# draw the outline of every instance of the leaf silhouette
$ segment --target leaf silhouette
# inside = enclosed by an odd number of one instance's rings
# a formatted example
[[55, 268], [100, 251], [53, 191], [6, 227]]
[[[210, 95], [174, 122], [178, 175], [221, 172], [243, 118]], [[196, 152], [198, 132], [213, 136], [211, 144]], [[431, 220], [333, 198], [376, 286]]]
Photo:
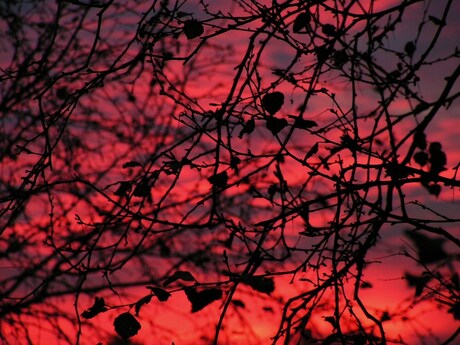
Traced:
[[432, 195], [435, 195], [437, 198], [440, 194], [441, 190], [441, 186], [439, 184], [433, 183], [431, 185], [430, 183], [427, 187], [428, 192]]
[[[304, 119], [300, 117], [296, 116], [294, 122], [293, 126], [296, 128], [305, 130], [318, 126], [316, 122], [315, 121], [307, 120]], [[290, 116], [288, 117], [292, 117], [294, 116]]]
[[315, 52], [317, 57], [318, 63], [324, 63], [329, 57], [332, 51], [331, 50], [328, 46], [324, 45], [323, 46], [319, 46], [315, 48]]
[[425, 150], [427, 146], [426, 137], [426, 135], [422, 132], [418, 130], [418, 131], [415, 132], [414, 137], [414, 142], [417, 148], [420, 148], [421, 150]]
[[325, 321], [332, 325], [334, 329], [337, 327], [336, 320], [334, 316], [326, 316], [328, 317], [323, 317]]
[[416, 247], [419, 259], [422, 264], [427, 264], [434, 263], [441, 260], [446, 259], [448, 256], [443, 247], [444, 239], [435, 238], [431, 238], [422, 234], [417, 231], [405, 231], [406, 236], [411, 240]]
[[198, 292], [192, 287], [188, 287], [184, 289], [184, 291], [188, 300], [191, 302], [192, 306], [191, 312], [193, 313], [197, 312], [201, 310], [213, 302], [222, 298], [222, 290], [215, 288], [206, 289]]
[[274, 279], [270, 277], [251, 276], [243, 279], [242, 282], [257, 291], [270, 295], [275, 289]]
[[447, 311], [452, 314], [455, 320], [460, 320], [460, 302], [456, 302], [455, 304], [451, 306], [451, 308]]
[[137, 197], [150, 197], [151, 187], [149, 184], [149, 180], [147, 178], [143, 178], [136, 186], [134, 190], [133, 195]]
[[233, 299], [231, 302], [235, 307], [244, 309], [245, 307], [245, 303], [240, 300], [236, 299]]
[[131, 192], [132, 188], [132, 184], [129, 182], [120, 182], [118, 189], [113, 194], [121, 197], [126, 197]]
[[141, 308], [142, 308], [143, 305], [148, 304], [151, 300], [153, 296], [152, 294], [149, 294], [138, 300], [135, 305], [135, 315], [138, 316]]
[[282, 106], [284, 103], [284, 94], [280, 92], [274, 92], [272, 93], [267, 93], [262, 99], [262, 106], [269, 114], [273, 115], [280, 110]]
[[266, 126], [269, 131], [274, 135], [278, 134], [278, 133], [288, 125], [288, 123], [286, 119], [281, 119], [274, 117], [268, 117], [266, 121]]
[[187, 20], [184, 22], [184, 26], [183, 28], [185, 36], [186, 36], [188, 40], [196, 38], [200, 36], [204, 33], [204, 28], [202, 24], [203, 23], [201, 23], [195, 19], [189, 19], [191, 20]]
[[373, 286], [370, 282], [364, 281], [363, 280], [360, 286], [361, 288], [365, 289], [369, 289], [373, 287]]
[[125, 340], [137, 334], [141, 327], [140, 323], [136, 319], [135, 317], [128, 312], [119, 315], [114, 321], [114, 327], [116, 332], [119, 336]]
[[413, 156], [414, 161], [422, 167], [426, 165], [428, 161], [428, 155], [427, 153], [422, 151], [417, 151]]
[[105, 306], [105, 302], [103, 298], [101, 297], [96, 297], [95, 300], [94, 304], [89, 308], [83, 312], [81, 314], [82, 317], [86, 319], [90, 319], [94, 317], [100, 313], [104, 312], [108, 310]]
[[294, 21], [293, 26], [293, 32], [295, 33], [299, 33], [304, 29], [308, 30], [308, 26], [310, 19], [310, 13], [308, 12], [303, 12], [299, 14], [298, 14]]
[[189, 281], [196, 281], [192, 274], [190, 272], [186, 271], [180, 271], [180, 270], [175, 272], [164, 282], [163, 286], [165, 286], [165, 287], [174, 282], [178, 280]]
[[311, 157], [318, 152], [319, 146], [319, 144], [317, 143], [315, 143], [306, 154], [304, 160], [305, 161]]
[[131, 161], [124, 163], [122, 166], [123, 169], [135, 167], [142, 167], [142, 164], [136, 161]]
[[414, 42], [410, 41], [408, 42], [407, 42], [404, 48], [404, 49], [406, 53], [409, 57], [412, 57], [416, 49]]
[[392, 319], [388, 311], [384, 311], [380, 319], [381, 322], [390, 321]]
[[164, 302], [168, 300], [171, 295], [170, 293], [165, 290], [161, 288], [151, 286], [147, 286], [147, 288], [151, 290], [154, 295], [157, 296], [158, 300], [162, 302]]
[[326, 24], [322, 26], [322, 31], [326, 36], [330, 36], [335, 37], [337, 34], [336, 27], [330, 24]]
[[423, 291], [423, 290], [431, 279], [432, 278], [427, 275], [416, 276], [406, 272], [404, 276], [407, 282], [410, 287], [415, 287], [415, 296], [417, 297], [421, 295]]
[[219, 188], [223, 188], [227, 186], [228, 180], [228, 176], [226, 171], [223, 171], [223, 172], [216, 174], [207, 179], [213, 186], [214, 187]]
[[244, 134], [249, 134], [253, 132], [255, 128], [255, 120], [252, 118], [251, 117], [245, 124], [243, 128], [240, 132], [238, 136], [240, 139], [242, 138]]
[[431, 15], [429, 17], [430, 21], [431, 21], [436, 25], [441, 26], [445, 26], [446, 24], [446, 22], [445, 21]]
[[341, 50], [339, 50], [334, 52], [333, 56], [334, 62], [334, 66], [340, 68], [349, 61], [349, 57], [345, 49]]
[[430, 172], [435, 175], [437, 175], [441, 172], [445, 170], [445, 166], [447, 163], [447, 159], [445, 154], [442, 150], [442, 145], [438, 142], [434, 142], [430, 144], [429, 148], [430, 158], [429, 156], [430, 166]]

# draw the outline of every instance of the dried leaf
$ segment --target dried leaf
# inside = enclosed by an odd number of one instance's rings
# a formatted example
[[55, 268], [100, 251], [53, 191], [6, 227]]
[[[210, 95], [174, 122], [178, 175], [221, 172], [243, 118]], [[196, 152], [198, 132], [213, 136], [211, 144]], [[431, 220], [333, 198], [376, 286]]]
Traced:
[[243, 128], [240, 132], [238, 136], [241, 139], [245, 133], [248, 134], [252, 133], [254, 131], [255, 127], [255, 120], [252, 118], [245, 123], [245, 124]]
[[114, 321], [115, 330], [118, 335], [125, 340], [137, 334], [141, 327], [140, 323], [136, 320], [137, 319], [128, 312], [120, 314]]
[[324, 320], [332, 325], [334, 329], [335, 329], [337, 325], [336, 320], [334, 316], [326, 316], [328, 317], [324, 317]]
[[453, 314], [454, 319], [456, 320], [460, 320], [460, 302], [458, 302], [453, 305], [452, 306], [447, 312]]
[[135, 167], [142, 167], [142, 164], [136, 161], [131, 161], [124, 163], [122, 166], [123, 169]]
[[200, 36], [204, 33], [204, 28], [202, 24], [203, 23], [201, 23], [195, 19], [189, 19], [191, 20], [187, 20], [184, 22], [184, 26], [183, 28], [185, 36], [186, 36], [188, 40], [196, 38]]
[[228, 180], [228, 175], [226, 171], [223, 171], [223, 172], [216, 174], [207, 179], [213, 186], [213, 187], [220, 188], [224, 188], [227, 186]]
[[437, 142], [434, 142], [430, 144], [429, 148], [430, 158], [429, 156], [430, 166], [430, 172], [435, 175], [437, 175], [441, 172], [445, 170], [445, 166], [447, 162], [446, 154], [442, 151], [442, 147], [441, 143]]
[[418, 231], [405, 231], [406, 236], [412, 241], [416, 248], [420, 262], [423, 264], [427, 264], [434, 263], [447, 258], [448, 256], [443, 247], [445, 240], [441, 238], [434, 238], [426, 236], [422, 234]]
[[295, 33], [299, 33], [304, 29], [308, 30], [308, 26], [310, 19], [310, 13], [308, 12], [303, 12], [299, 14], [298, 14], [294, 21], [293, 26], [293, 32]]
[[262, 99], [262, 106], [269, 114], [273, 115], [280, 110], [282, 106], [284, 103], [284, 94], [280, 92], [274, 92], [272, 93], [267, 93]]
[[108, 310], [105, 306], [105, 302], [103, 298], [101, 297], [96, 297], [93, 305], [82, 313], [81, 316], [86, 319], [90, 319], [94, 317], [100, 313], [104, 312]]
[[423, 290], [431, 279], [431, 277], [427, 275], [416, 276], [406, 272], [404, 277], [410, 287], [415, 287], [415, 296], [417, 297], [421, 295], [423, 291]]
[[151, 192], [151, 186], [149, 185], [149, 181], [147, 178], [143, 178], [136, 186], [134, 190], [133, 195], [137, 197], [149, 197]]
[[269, 131], [274, 135], [278, 134], [278, 133], [288, 125], [288, 123], [286, 119], [281, 119], [274, 117], [268, 117], [266, 121], [266, 126]]
[[156, 287], [151, 286], [147, 286], [147, 288], [151, 290], [156, 297], [157, 295], [158, 300], [162, 302], [164, 302], [168, 300], [171, 295], [170, 293], [163, 289]]
[[445, 26], [446, 24], [446, 22], [445, 21], [431, 15], [430, 14], [429, 19], [436, 25], [441, 26]]
[[306, 154], [304, 160], [305, 161], [311, 157], [318, 152], [319, 146], [319, 144], [317, 143], [315, 143]]
[[330, 24], [326, 24], [322, 26], [322, 31], [326, 36], [330, 36], [335, 37], [337, 34], [336, 27]]
[[131, 192], [132, 188], [132, 184], [129, 182], [120, 182], [118, 189], [113, 194], [121, 197], [126, 197]]
[[404, 49], [406, 53], [409, 57], [412, 57], [416, 49], [414, 42], [410, 41], [408, 42], [407, 42], [404, 48]]
[[235, 307], [244, 309], [245, 307], [245, 303], [240, 300], [236, 299], [234, 299], [231, 301], [232, 303]]
[[437, 197], [440, 195], [441, 191], [441, 186], [439, 184], [433, 183], [434, 184], [430, 184], [427, 186], [428, 192], [432, 195], [433, 195]]
[[163, 286], [167, 286], [172, 283], [178, 280], [189, 281], [196, 281], [192, 274], [190, 272], [186, 271], [177, 271], [172, 275], [164, 282]]
[[135, 315], [138, 316], [141, 308], [142, 308], [143, 305], [148, 304], [153, 296], [153, 295], [150, 294], [145, 296], [136, 302], [135, 307]]
[[315, 121], [307, 120], [304, 119], [300, 117], [296, 117], [293, 125], [296, 129], [297, 128], [306, 130], [311, 128], [314, 127], [318, 126], [316, 122]]
[[206, 289], [198, 292], [192, 287], [188, 287], [184, 289], [184, 291], [188, 300], [191, 302], [192, 306], [191, 312], [193, 313], [197, 312], [201, 310], [213, 302], [222, 298], [222, 290], [215, 288]]
[[243, 279], [242, 282], [257, 291], [270, 295], [275, 289], [274, 279], [270, 277], [251, 276]]
[[413, 156], [413, 160], [422, 167], [426, 165], [428, 161], [428, 155], [427, 153], [422, 151], [417, 151]]

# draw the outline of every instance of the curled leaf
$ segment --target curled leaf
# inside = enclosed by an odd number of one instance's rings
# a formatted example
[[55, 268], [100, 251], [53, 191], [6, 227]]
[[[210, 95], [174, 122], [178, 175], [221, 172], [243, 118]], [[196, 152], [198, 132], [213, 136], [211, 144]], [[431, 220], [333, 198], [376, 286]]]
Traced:
[[228, 175], [226, 171], [223, 171], [223, 172], [216, 174], [207, 179], [213, 186], [219, 188], [223, 188], [227, 186], [228, 180]]
[[288, 125], [288, 123], [286, 119], [281, 119], [274, 117], [268, 117], [266, 121], [266, 126], [269, 131], [274, 135], [278, 134], [278, 133]]
[[443, 247], [445, 240], [441, 238], [434, 238], [426, 236], [420, 233], [420, 231], [405, 231], [406, 236], [411, 240], [416, 248], [420, 262], [423, 264], [427, 264], [434, 263], [447, 258], [448, 256]]
[[416, 276], [406, 272], [404, 278], [406, 279], [408, 286], [413, 287], [415, 287], [415, 296], [417, 297], [421, 295], [423, 291], [423, 290], [431, 279], [431, 277], [427, 275], [424, 274], [420, 276]]
[[222, 298], [222, 292], [220, 289], [212, 288], [203, 290], [198, 293], [193, 287], [188, 287], [184, 289], [184, 291], [188, 300], [191, 302], [192, 306], [191, 312], [193, 313], [197, 312], [201, 310], [213, 302]]
[[284, 94], [280, 92], [274, 92], [272, 93], [267, 93], [262, 99], [262, 106], [269, 114], [273, 115], [280, 110], [282, 106], [284, 103]]
[[327, 36], [336, 36], [337, 34], [337, 32], [335, 26], [330, 24], [324, 24], [322, 28], [322, 32]]
[[334, 66], [340, 68], [344, 65], [349, 61], [349, 57], [346, 51], [346, 50], [342, 49], [344, 50], [339, 50], [334, 52], [333, 56], [334, 62]]
[[460, 320], [460, 302], [458, 302], [451, 306], [451, 307], [448, 311], [449, 314], [450, 312], [453, 316], [455, 320]]
[[195, 19], [189, 19], [191, 20], [187, 20], [184, 22], [184, 26], [183, 28], [185, 36], [186, 36], [188, 40], [196, 38], [200, 36], [204, 33], [204, 28], [202, 24], [203, 23], [201, 23]]
[[409, 57], [412, 57], [416, 49], [414, 42], [410, 41], [408, 42], [407, 42], [404, 48], [404, 49], [406, 53]]
[[236, 299], [234, 299], [231, 301], [232, 303], [235, 307], [244, 309], [245, 307], [245, 303], [243, 301]]
[[270, 277], [251, 276], [243, 279], [242, 282], [257, 291], [270, 295], [275, 289], [274, 279]]
[[324, 63], [329, 57], [332, 52], [332, 51], [328, 46], [324, 45], [323, 46], [319, 46], [315, 48], [315, 52], [317, 57], [318, 63]]
[[432, 183], [427, 186], [428, 191], [431, 195], [435, 195], [437, 198], [440, 195], [441, 191], [441, 187], [440, 185], [436, 183]]
[[170, 293], [163, 289], [156, 287], [151, 286], [147, 286], [147, 288], [151, 290], [154, 295], [157, 296], [158, 300], [162, 302], [164, 302], [168, 300], [171, 295]]
[[120, 182], [118, 189], [113, 194], [121, 197], [126, 197], [131, 192], [132, 188], [132, 186], [131, 182]]
[[151, 192], [151, 187], [147, 178], [143, 178], [136, 186], [134, 190], [133, 195], [137, 197], [149, 197]]
[[255, 128], [255, 120], [252, 118], [247, 121], [242, 129], [239, 134], [238, 137], [241, 139], [245, 133], [249, 134], [253, 132]]
[[413, 139], [416, 146], [422, 150], [425, 150], [427, 146], [426, 137], [426, 136], [423, 132], [419, 131], [416, 131], [414, 135], [414, 139]]
[[114, 327], [116, 332], [119, 336], [125, 340], [137, 334], [141, 327], [140, 323], [136, 320], [137, 319], [128, 312], [119, 315], [114, 321]]
[[142, 164], [136, 161], [131, 161], [124, 163], [122, 166], [123, 169], [135, 167], [142, 167]]
[[186, 271], [177, 271], [172, 275], [164, 282], [163, 286], [167, 286], [172, 283], [178, 280], [189, 281], [196, 281], [192, 274], [190, 272]]
[[426, 152], [422, 151], [417, 151], [413, 156], [413, 160], [422, 167], [426, 165], [428, 161], [428, 155]]
[[316, 122], [315, 121], [307, 120], [304, 119], [300, 117], [295, 117], [295, 120], [293, 125], [295, 128], [307, 130], [307, 129], [318, 126]]
[[90, 319], [94, 317], [100, 313], [104, 312], [108, 310], [105, 306], [105, 302], [103, 298], [101, 297], [96, 297], [93, 305], [82, 313], [81, 316], [86, 319]]
[[310, 20], [310, 13], [308, 12], [303, 12], [299, 14], [298, 14], [294, 21], [293, 26], [293, 32], [295, 33], [299, 33], [304, 29], [308, 29], [308, 25]]
[[337, 328], [337, 324], [336, 320], [334, 316], [326, 316], [328, 317], [323, 317], [326, 322], [330, 323], [333, 327], [335, 329]]
[[319, 148], [319, 144], [317, 143], [315, 143], [306, 154], [304, 160], [305, 161], [317, 153]]
[[135, 307], [135, 315], [138, 316], [141, 308], [142, 308], [143, 305], [148, 304], [153, 296], [153, 295], [150, 294], [145, 296], [136, 302]]
[[442, 147], [441, 143], [437, 142], [434, 142], [430, 144], [429, 148], [430, 158], [429, 156], [430, 166], [430, 172], [435, 175], [437, 175], [441, 172], [445, 170], [445, 166], [447, 162], [446, 154], [442, 151]]

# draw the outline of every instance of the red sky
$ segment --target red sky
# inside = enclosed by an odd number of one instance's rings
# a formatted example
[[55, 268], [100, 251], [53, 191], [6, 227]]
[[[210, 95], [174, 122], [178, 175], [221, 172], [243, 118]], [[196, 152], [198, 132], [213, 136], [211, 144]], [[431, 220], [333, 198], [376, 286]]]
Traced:
[[[107, 66], [119, 67], [138, 54], [141, 44], [131, 40], [144, 12], [147, 19], [154, 14], [145, 3], [125, 13], [113, 6], [106, 14], [108, 25], [103, 26], [91, 71], [69, 75], [45, 92], [41, 106], [47, 114], [62, 114], [47, 137], [60, 141], [54, 152], [53, 168], [40, 183], [57, 183], [52, 192], [33, 195], [13, 225], [4, 230], [0, 250], [6, 250], [12, 238], [27, 238], [31, 244], [25, 253], [16, 253], [8, 258], [0, 258], [0, 267], [6, 287], [13, 283], [9, 279], [53, 252], [53, 246], [65, 246], [69, 234], [88, 234], [101, 228], [97, 243], [103, 248], [93, 259], [100, 266], [129, 258], [136, 243], [142, 248], [152, 245], [156, 252], [136, 257], [110, 276], [114, 283], [140, 283], [123, 291], [119, 297], [109, 290], [79, 295], [76, 303], [78, 314], [90, 307], [96, 296], [105, 298], [107, 305], [116, 307], [89, 320], [102, 328], [95, 334], [87, 324], [82, 326], [81, 344], [104, 342], [113, 333], [112, 319], [148, 293], [147, 285], [162, 285], [154, 278], [169, 276], [178, 268], [191, 270], [199, 283], [227, 280], [221, 268], [200, 264], [179, 266], [180, 256], [174, 257], [174, 251], [184, 255], [208, 244], [207, 253], [223, 259], [223, 244], [229, 232], [218, 228], [214, 231], [185, 228], [170, 241], [167, 233], [177, 231], [168, 224], [182, 218], [184, 224], [203, 223], [212, 202], [209, 179], [215, 172], [211, 164], [215, 156], [207, 151], [218, 139], [217, 131], [187, 137], [194, 112], [218, 110], [230, 92], [237, 65], [246, 51], [251, 32], [233, 31], [215, 37], [184, 65], [183, 60], [165, 62], [164, 75], [155, 74], [147, 58], [142, 72], [138, 65], [125, 75], [126, 68], [108, 75], [103, 85], [82, 96], [75, 109], [55, 95], [60, 86], [76, 94]], [[256, 118], [256, 131], [240, 140], [236, 129], [232, 134], [232, 147], [241, 153], [240, 176], [233, 172], [226, 162], [221, 164], [218, 172], [228, 171], [230, 188], [225, 194], [228, 204], [223, 205], [227, 218], [251, 231], [258, 222], [278, 215], [279, 211], [266, 199], [248, 197], [251, 183], [265, 193], [271, 185], [279, 182], [276, 165], [290, 187], [298, 191], [308, 175], [297, 159], [318, 142], [321, 151], [307, 162], [316, 163], [351, 125], [346, 124], [325, 134], [295, 130], [286, 147], [294, 157], [286, 157], [285, 162], [265, 168], [288, 134], [288, 128], [279, 133], [278, 142], [265, 126], [259, 98], [253, 105], [252, 93], [278, 82], [273, 68], [287, 68], [297, 52], [285, 41], [273, 39], [265, 48], [262, 35], [255, 40], [254, 59], [260, 51], [258, 82], [255, 77], [248, 84], [238, 83], [236, 93], [241, 88], [241, 103], [236, 107], [234, 120]], [[423, 268], [403, 254], [417, 255], [407, 237], [401, 234], [408, 226], [384, 225], [378, 243], [368, 256], [363, 279], [373, 287], [360, 289], [362, 301], [378, 319], [386, 312], [392, 317], [384, 323], [388, 342], [415, 344], [425, 335], [427, 344], [437, 344], [455, 331], [459, 323], [442, 306], [427, 299], [413, 307], [414, 288], [407, 285], [405, 273], [420, 274]], [[256, 273], [275, 273], [275, 291], [269, 296], [241, 283], [233, 299], [243, 303], [229, 308], [220, 339], [222, 344], [268, 344], [279, 327], [283, 305], [291, 298], [314, 289], [312, 282], [332, 269], [327, 264], [319, 270], [280, 275], [276, 273], [295, 269], [308, 251], [318, 238], [304, 236], [305, 223], [299, 216], [274, 230], [264, 244], [268, 248], [281, 238], [297, 250], [289, 260], [263, 264]], [[169, 301], [161, 303], [155, 298], [142, 307], [138, 320], [143, 326], [133, 342], [184, 345], [210, 342], [222, 309], [223, 298], [195, 314], [190, 314], [190, 304], [179, 284], [166, 287], [173, 293]], [[457, 47], [456, 15], [460, 15], [460, 3], [454, 2], [447, 18], [447, 26], [430, 56], [433, 63], [420, 69], [417, 90], [425, 102], [435, 101], [446, 82], [445, 78], [455, 69], [455, 59], [436, 62]], [[322, 128], [336, 121], [337, 116], [352, 106], [351, 85], [335, 70], [330, 70], [318, 81], [317, 88], [326, 88], [328, 93], [313, 96], [304, 115]], [[418, 27], [425, 3], [421, 2], [405, 13], [399, 26], [383, 43], [386, 50], [374, 56], [381, 66], [390, 70], [397, 68], [396, 51], [403, 52], [407, 41], [417, 40], [416, 58], [428, 47], [436, 29], [429, 21], [417, 37]], [[451, 178], [460, 159], [457, 141], [460, 131], [457, 116], [460, 106], [455, 102], [441, 110], [426, 132], [428, 142], [440, 142], [447, 155], [447, 169], [441, 175]], [[458, 215], [459, 191], [445, 187], [436, 199], [417, 183], [404, 188], [412, 217], [426, 216], [428, 210], [418, 206], [418, 200], [434, 211], [428, 214], [432, 219], [438, 211], [453, 219]], [[138, 199], [128, 206], [130, 212], [143, 212], [144, 220], [130, 220], [114, 194], [121, 182], [138, 178], [147, 172], [160, 175], [152, 189], [152, 201]], [[40, 157], [31, 152], [14, 157], [1, 157], [0, 172], [1, 179], [19, 187], [27, 170]], [[331, 316], [333, 296], [329, 288], [310, 319], [309, 327], [315, 337], [327, 337], [334, 329], [324, 318]], [[276, 115], [292, 123], [306, 92], [286, 81], [275, 87], [285, 95], [285, 104]], [[19, 316], [28, 323], [32, 344], [56, 342], [56, 325], [41, 323], [42, 315], [34, 313]], [[34, 99], [14, 107], [14, 112], [2, 119], [2, 135], [24, 126], [27, 139], [34, 135], [34, 127], [18, 123], [16, 117], [23, 113], [40, 114], [38, 102]], [[166, 38], [164, 47], [155, 42], [154, 55], [169, 51], [176, 57], [185, 57], [198, 47], [202, 38], [189, 40], [182, 34], [177, 38]], [[248, 232], [248, 243], [236, 240], [238, 249], [227, 249], [231, 267], [236, 273], [244, 269], [245, 248], [254, 249], [258, 234]], [[374, 109], [380, 100], [374, 89], [363, 84], [357, 86], [357, 114], [363, 115]], [[197, 2], [187, 1], [181, 10], [204, 22], [204, 35], [211, 35], [222, 23], [211, 22]], [[54, 298], [36, 310], [66, 312], [75, 317], [74, 293], [60, 299]], [[332, 182], [318, 177], [308, 182], [304, 200], [333, 192]], [[47, 272], [43, 271], [15, 289], [8, 298], [15, 299], [30, 293], [45, 279]], [[208, 10], [242, 16], [248, 12], [234, 2], [213, 1]], [[97, 27], [96, 10], [90, 10], [81, 35], [82, 42], [90, 42]], [[172, 166], [185, 156], [199, 166], [183, 166], [179, 177], [164, 172], [165, 160]], [[393, 134], [400, 141], [421, 119], [410, 117], [399, 123]], [[336, 215], [330, 210], [315, 212], [311, 222], [312, 227], [326, 226]], [[414, 104], [401, 97], [390, 104], [389, 111], [396, 116], [409, 111]], [[151, 80], [160, 80], [165, 85], [186, 82], [184, 90], [167, 89], [172, 97], [165, 97]], [[89, 274], [84, 286], [89, 289], [107, 283], [101, 272]], [[297, 72], [317, 62], [314, 54], [303, 54], [292, 71]], [[62, 318], [57, 321], [75, 342], [76, 323]], [[363, 119], [358, 123], [361, 137], [371, 134], [375, 121]], [[157, 238], [163, 239], [173, 254], [164, 260], [158, 255]], [[0, 63], [4, 70], [8, 68], [13, 49], [5, 43]], [[25, 335], [13, 335], [14, 325], [5, 324], [0, 331], [13, 343]], [[63, 57], [56, 62], [49, 75], [72, 70]], [[343, 290], [356, 310], [360, 310], [353, 298], [354, 281], [351, 277]], [[440, 17], [446, 1], [429, 4], [429, 15]], [[342, 331], [355, 331], [356, 325], [344, 310]], [[396, 5], [401, 1], [375, 1], [375, 12]], [[458, 223], [447, 224], [438, 222], [455, 237], [460, 237]], [[47, 143], [42, 137], [27, 148], [39, 152]], [[385, 152], [389, 147], [389, 138], [385, 133], [379, 136], [383, 146], [376, 151]], [[327, 12], [321, 12], [322, 23], [336, 24], [336, 19]], [[102, 226], [107, 213], [118, 214], [117, 222]], [[242, 27], [249, 31], [263, 23], [258, 19]], [[128, 161], [142, 162], [143, 167], [121, 168]], [[344, 166], [353, 165], [352, 154], [342, 156]], [[222, 163], [231, 160], [228, 150], [221, 149]], [[90, 262], [77, 255], [68, 260], [80, 264]], [[73, 272], [69, 262], [62, 262], [58, 269]], [[449, 243], [445, 249], [452, 255], [458, 252], [458, 248]], [[65, 116], [70, 115], [66, 131], [59, 132]], [[243, 159], [248, 150], [258, 157], [247, 162]], [[366, 181], [365, 170], [356, 174], [357, 181]], [[84, 62], [87, 46], [74, 62]], [[157, 154], [170, 148], [168, 155], [156, 161]], [[292, 34], [297, 41], [308, 40], [304, 34]], [[65, 278], [73, 284], [81, 283], [75, 275]], [[57, 290], [66, 288], [66, 280], [57, 282]], [[127, 47], [127, 51], [119, 61], [113, 59]], [[370, 190], [368, 200], [376, 199], [376, 190]], [[71, 248], [86, 249], [73, 240]], [[62, 22], [73, 26], [70, 14]], [[151, 222], [158, 209], [160, 222]], [[336, 163], [327, 174], [340, 171]], [[367, 155], [361, 155], [359, 163], [366, 163]], [[272, 252], [280, 256], [283, 250], [278, 248]], [[250, 173], [249, 182], [240, 178]], [[451, 94], [460, 90], [457, 82]], [[348, 35], [361, 30], [358, 25]], [[58, 256], [49, 263], [50, 271]], [[231, 284], [225, 284], [223, 289], [228, 292]], [[6, 28], [5, 21], [0, 21], [0, 28]], [[274, 200], [282, 203], [278, 192]], [[333, 92], [337, 105], [329, 97]], [[113, 43], [121, 45], [111, 51]], [[286, 22], [292, 26], [293, 16]], [[376, 127], [386, 126], [383, 120]]]

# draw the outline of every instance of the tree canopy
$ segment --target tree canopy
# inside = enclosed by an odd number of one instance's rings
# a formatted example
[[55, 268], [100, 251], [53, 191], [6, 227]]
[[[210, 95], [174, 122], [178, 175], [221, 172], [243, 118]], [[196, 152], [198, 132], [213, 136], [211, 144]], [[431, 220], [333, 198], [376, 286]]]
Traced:
[[[169, 0], [89, 0], [25, 1], [0, 1], [0, 340], [6, 344], [39, 344], [53, 341], [64, 344], [126, 343], [187, 344], [400, 344], [419, 342], [453, 344], [459, 339], [460, 300], [458, 267], [460, 240], [458, 209], [460, 152], [457, 148], [460, 69], [456, 17], [460, 12], [458, 1], [291, 0]], [[422, 312], [435, 308], [444, 326], [432, 331]], [[385, 291], [385, 281], [400, 287]]]

